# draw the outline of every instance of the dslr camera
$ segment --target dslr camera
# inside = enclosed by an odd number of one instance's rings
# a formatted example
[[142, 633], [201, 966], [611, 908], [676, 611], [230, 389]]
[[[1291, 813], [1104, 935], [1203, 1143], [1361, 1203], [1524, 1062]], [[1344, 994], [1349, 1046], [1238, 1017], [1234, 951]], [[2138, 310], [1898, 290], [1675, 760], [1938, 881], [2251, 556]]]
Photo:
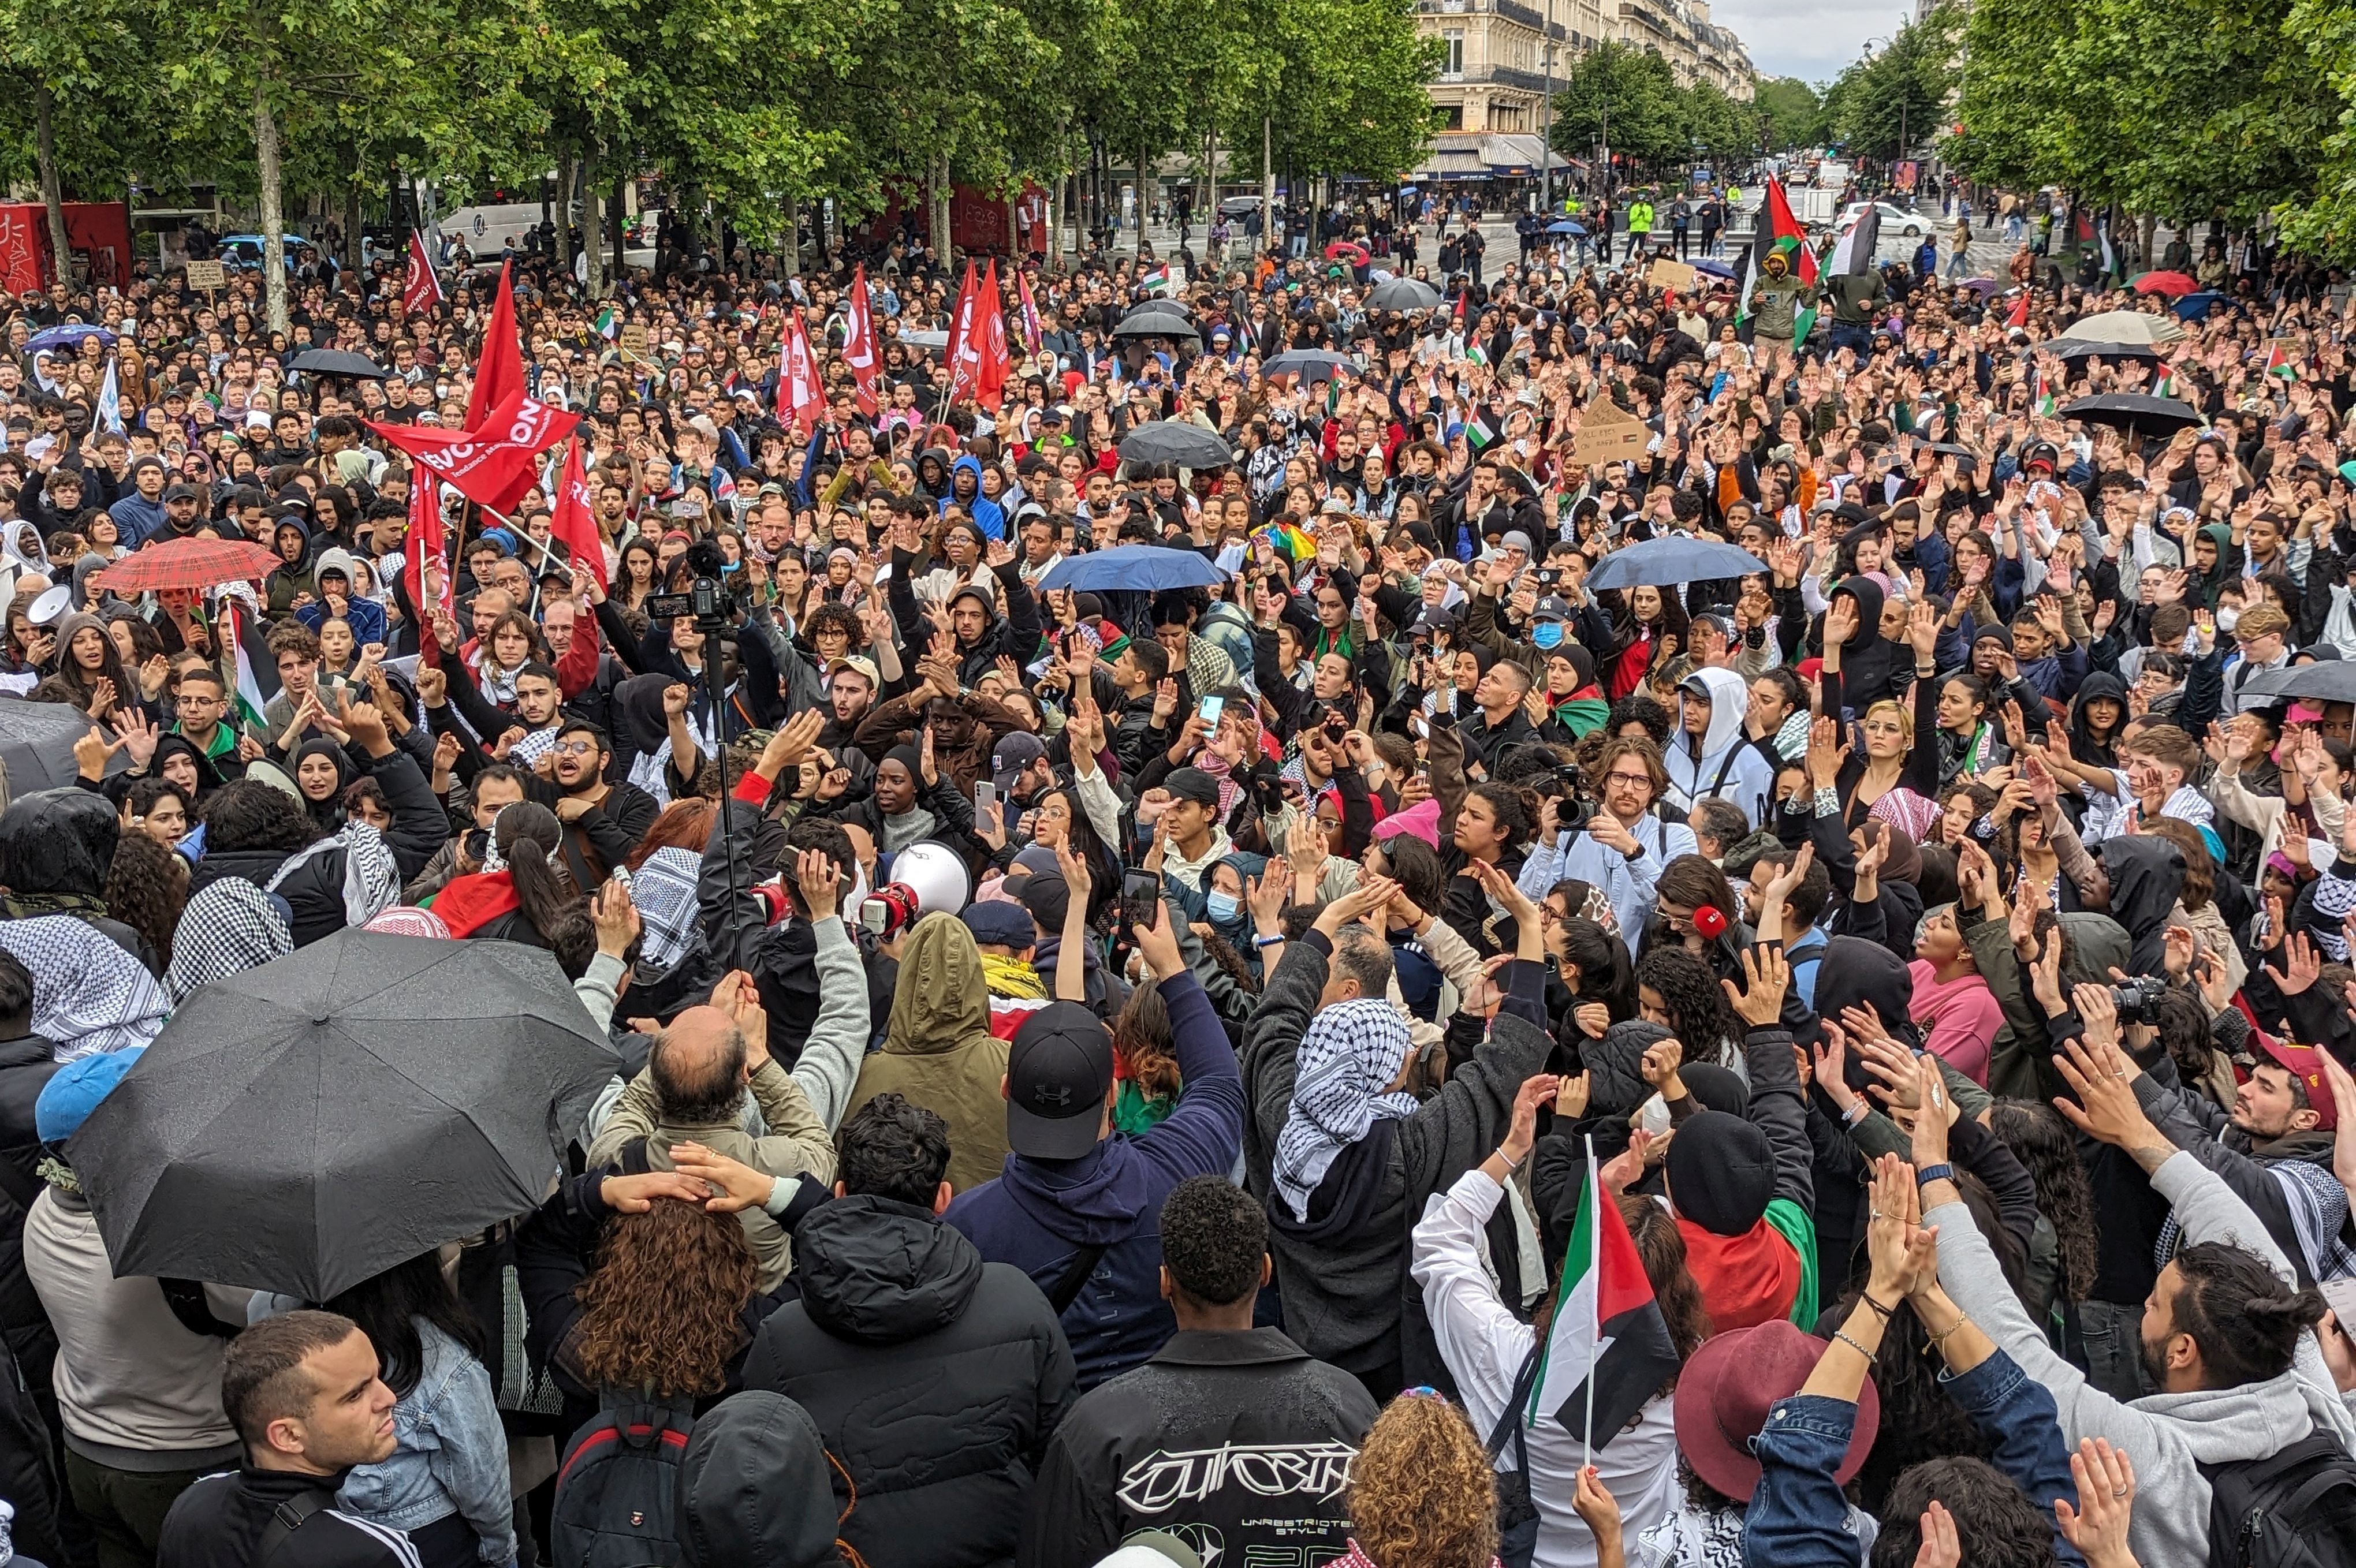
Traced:
[[2114, 986], [2111, 992], [2118, 1023], [2122, 1025], [2157, 1025], [2157, 1008], [2168, 987], [2167, 981], [2156, 976], [2133, 976]]

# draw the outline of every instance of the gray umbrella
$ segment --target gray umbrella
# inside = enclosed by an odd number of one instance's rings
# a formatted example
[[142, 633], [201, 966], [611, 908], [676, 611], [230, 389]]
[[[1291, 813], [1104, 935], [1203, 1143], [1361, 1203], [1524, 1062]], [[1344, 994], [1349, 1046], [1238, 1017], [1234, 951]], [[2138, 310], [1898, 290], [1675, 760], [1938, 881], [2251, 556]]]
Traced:
[[1195, 424], [1174, 421], [1157, 421], [1141, 424], [1123, 436], [1118, 446], [1121, 462], [1141, 464], [1169, 464], [1190, 469], [1209, 469], [1230, 465], [1236, 459], [1227, 443], [1214, 432]]
[[1354, 369], [1351, 361], [1340, 356], [1321, 350], [1305, 349], [1287, 352], [1269, 359], [1262, 367], [1263, 375], [1269, 377], [1300, 376], [1310, 381], [1331, 379], [1336, 370]]
[[437, 1245], [533, 1211], [564, 1170], [565, 1147], [619, 1062], [548, 952], [498, 940], [448, 942], [348, 929], [295, 954], [198, 989], [70, 1141], [67, 1154], [91, 1200], [114, 1272], [271, 1289], [317, 1302]]
[[1395, 277], [1376, 286], [1370, 293], [1366, 302], [1369, 308], [1383, 311], [1408, 312], [1439, 308], [1442, 302], [1440, 293], [1427, 283], [1410, 277]]
[[358, 379], [387, 379], [391, 372], [359, 355], [337, 350], [312, 349], [294, 356], [285, 364], [289, 371], [322, 377]]
[[1173, 311], [1166, 310], [1141, 309], [1123, 318], [1112, 330], [1110, 336], [1114, 337], [1157, 337], [1199, 339], [1199, 329], [1192, 321]]
[[2356, 702], [2356, 664], [2338, 659], [2326, 659], [2254, 675], [2242, 688], [2244, 693], [2320, 702]]
[[[11, 798], [37, 791], [73, 785], [79, 771], [72, 746], [94, 727], [85, 713], [69, 704], [0, 698], [0, 780]], [[108, 762], [107, 772], [119, 773], [129, 765], [119, 750]]]

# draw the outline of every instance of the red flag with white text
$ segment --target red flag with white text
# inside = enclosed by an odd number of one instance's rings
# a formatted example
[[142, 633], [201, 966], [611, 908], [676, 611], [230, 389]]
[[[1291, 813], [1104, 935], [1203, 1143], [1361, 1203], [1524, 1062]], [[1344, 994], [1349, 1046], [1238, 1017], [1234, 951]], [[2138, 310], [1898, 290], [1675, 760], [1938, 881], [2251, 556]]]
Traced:
[[872, 415], [878, 411], [876, 387], [881, 370], [863, 262], [855, 267], [853, 283], [846, 308], [846, 339], [842, 352], [843, 362], [851, 372], [857, 386], [857, 401], [862, 412]]
[[781, 340], [776, 406], [778, 421], [804, 435], [825, 404], [825, 396], [815, 357], [798, 306], [787, 307]]
[[962, 278], [952, 315], [947, 348], [952, 379], [947, 401], [953, 403], [978, 394], [980, 382], [980, 347], [976, 330], [977, 277], [974, 263], [969, 260]]
[[[453, 613], [455, 587], [447, 562], [438, 484], [422, 464], [412, 466], [406, 576], [411, 603], [419, 610], [418, 641], [421, 656], [430, 664], [437, 655], [431, 626], [428, 599], [446, 613]], [[430, 560], [434, 566], [430, 596], [426, 567]]]
[[1003, 304], [993, 258], [989, 262], [975, 300], [974, 332], [977, 347], [978, 378], [977, 389], [980, 400], [994, 412], [1001, 407], [1004, 386], [1012, 372]]
[[394, 447], [410, 454], [435, 477], [482, 506], [503, 515], [510, 513], [538, 479], [533, 458], [573, 432], [580, 415], [558, 410], [519, 390], [477, 427], [455, 432], [430, 427], [369, 423]]
[[411, 315], [421, 315], [443, 304], [444, 293], [427, 253], [422, 231], [412, 229], [408, 244], [408, 268], [402, 295], [404, 310]]

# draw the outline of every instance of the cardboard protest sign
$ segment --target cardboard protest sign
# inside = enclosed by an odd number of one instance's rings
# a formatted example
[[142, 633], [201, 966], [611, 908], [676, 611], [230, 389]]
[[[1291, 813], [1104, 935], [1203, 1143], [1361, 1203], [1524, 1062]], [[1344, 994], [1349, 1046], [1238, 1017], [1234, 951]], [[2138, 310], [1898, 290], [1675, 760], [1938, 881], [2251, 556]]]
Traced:
[[1655, 289], [1683, 293], [1693, 292], [1697, 286], [1698, 275], [1695, 267], [1665, 257], [1655, 261], [1647, 276], [1648, 284]]
[[1651, 431], [1633, 413], [1627, 412], [1607, 396], [1598, 398], [1582, 414], [1572, 452], [1572, 462], [1588, 466], [1641, 458], [1650, 443]]

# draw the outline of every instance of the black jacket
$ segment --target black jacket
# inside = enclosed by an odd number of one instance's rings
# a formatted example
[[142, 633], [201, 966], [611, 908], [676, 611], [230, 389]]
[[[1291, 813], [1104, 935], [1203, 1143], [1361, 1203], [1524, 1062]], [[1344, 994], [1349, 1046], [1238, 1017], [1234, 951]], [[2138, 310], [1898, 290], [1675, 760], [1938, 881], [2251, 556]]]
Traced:
[[[1110, 1554], [1131, 1532], [1151, 1530], [1222, 1542], [1222, 1560], [1237, 1563], [1320, 1560], [1347, 1552], [1348, 1520], [1343, 1488], [1350, 1462], [1378, 1410], [1356, 1378], [1313, 1359], [1274, 1327], [1240, 1331], [1180, 1330], [1147, 1363], [1095, 1389], [1077, 1403], [1048, 1445], [1022, 1542], [1021, 1568], [1086, 1568]], [[1221, 1462], [1241, 1452], [1253, 1456], [1249, 1467]]]
[[[157, 1568], [254, 1568], [257, 1546], [268, 1520], [280, 1504], [311, 1489], [337, 1490], [348, 1472], [323, 1477], [248, 1467], [201, 1478], [177, 1498], [164, 1523], [155, 1557]], [[420, 1558], [402, 1532], [365, 1523], [331, 1509], [311, 1515], [273, 1556], [270, 1568], [416, 1568]]]
[[764, 1322], [744, 1365], [745, 1387], [780, 1392], [806, 1408], [856, 1491], [856, 1506], [840, 1526], [843, 1540], [872, 1563], [923, 1563], [933, 1568], [1011, 1562], [1043, 1449], [1071, 1403], [1076, 1367], [1063, 1331], [1041, 1290], [1012, 1265], [985, 1262], [971, 1243], [924, 1209], [873, 1195], [856, 1195], [819, 1206], [795, 1231], [796, 1273], [803, 1294]]
[[750, 1390], [729, 1397], [698, 1421], [681, 1461], [679, 1490], [680, 1543], [687, 1568], [840, 1568], [830, 1471], [820, 1436], [806, 1412], [777, 1395]]

